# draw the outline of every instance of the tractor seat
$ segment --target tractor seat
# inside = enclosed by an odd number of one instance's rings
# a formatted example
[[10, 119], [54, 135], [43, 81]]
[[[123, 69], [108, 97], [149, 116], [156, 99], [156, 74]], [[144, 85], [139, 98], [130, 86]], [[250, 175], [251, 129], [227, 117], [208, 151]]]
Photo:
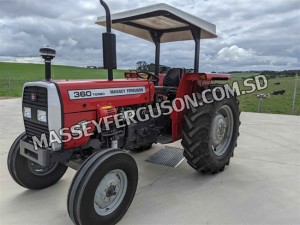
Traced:
[[166, 74], [163, 81], [163, 86], [168, 87], [177, 87], [178, 89], [179, 84], [183, 74], [184, 74], [184, 69], [182, 68], [171, 68]]
[[155, 88], [156, 92], [162, 94], [166, 95], [170, 93], [176, 93], [181, 79], [185, 71], [183, 68], [171, 68], [166, 74], [164, 78], [163, 83], [164, 86], [156, 86]]

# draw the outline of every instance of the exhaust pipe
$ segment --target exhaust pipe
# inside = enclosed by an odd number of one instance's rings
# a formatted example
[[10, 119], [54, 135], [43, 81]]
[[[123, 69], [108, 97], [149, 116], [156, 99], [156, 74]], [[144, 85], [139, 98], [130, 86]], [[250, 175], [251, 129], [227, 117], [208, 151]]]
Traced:
[[108, 80], [111, 81], [113, 80], [113, 69], [117, 69], [116, 49], [116, 35], [112, 33], [111, 32], [111, 22], [112, 24], [110, 11], [108, 5], [102, 0], [100, 0], [100, 3], [104, 8], [106, 12], [106, 33], [102, 33], [103, 45], [103, 64], [104, 68], [108, 70]]
[[45, 65], [45, 79], [46, 81], [50, 81], [51, 79], [51, 60], [55, 58], [56, 52], [55, 50], [47, 46], [48, 47], [42, 48], [40, 48], [39, 52], [41, 53], [41, 57], [44, 59]]

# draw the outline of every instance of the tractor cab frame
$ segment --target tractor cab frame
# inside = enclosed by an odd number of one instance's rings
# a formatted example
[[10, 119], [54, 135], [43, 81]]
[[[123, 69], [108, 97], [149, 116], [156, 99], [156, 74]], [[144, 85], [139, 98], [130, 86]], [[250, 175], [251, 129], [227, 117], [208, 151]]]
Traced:
[[[182, 98], [186, 95], [191, 95], [192, 93], [199, 92], [201, 87], [206, 87], [210, 84], [212, 80], [227, 80], [231, 78], [230, 74], [207, 73], [199, 73], [200, 47], [200, 39], [207, 39], [216, 38], [216, 26], [211, 23], [166, 4], [162, 3], [110, 15], [109, 7], [105, 7], [106, 11], [106, 16], [98, 17], [96, 23], [107, 28], [107, 33], [110, 33], [112, 28], [121, 32], [126, 33], [153, 43], [155, 44], [155, 73], [153, 74], [148, 71], [142, 71], [134, 73], [126, 73], [124, 77], [133, 78], [145, 78], [141, 74], [148, 75], [148, 79], [152, 80], [156, 86], [154, 91], [158, 94], [166, 94], [173, 93], [173, 97]], [[194, 40], [195, 44], [194, 57], [194, 66], [193, 71], [186, 72], [183, 68], [175, 68], [171, 69], [165, 74], [160, 74], [159, 70], [160, 64], [160, 47], [162, 43], [181, 41], [186, 41], [188, 40]], [[116, 68], [116, 61], [113, 67], [105, 66], [110, 62], [114, 61], [116, 56], [115, 37], [109, 42], [105, 39], [107, 34], [103, 34], [103, 51], [104, 68], [108, 69], [108, 79], [112, 81], [112, 69]], [[172, 141], [179, 140], [182, 136], [182, 128], [184, 111], [179, 112], [173, 111], [171, 115], [172, 123]]]
[[[213, 24], [177, 9], [166, 4], [161, 3], [134, 10], [126, 11], [128, 12], [118, 13], [111, 15], [112, 28], [119, 31], [130, 34], [139, 38], [155, 43], [155, 75], [159, 75], [160, 51], [160, 47], [161, 43], [189, 40], [195, 40], [194, 72], [198, 72], [199, 68], [200, 43], [200, 39], [216, 38], [216, 26]], [[95, 23], [106, 27], [106, 17], [99, 17]]]
[[[111, 28], [151, 42], [155, 44], [155, 75], [159, 77], [160, 55], [160, 49], [161, 43], [174, 42], [179, 41], [194, 40], [195, 44], [194, 63], [194, 73], [198, 73], [199, 69], [200, 49], [200, 40], [205, 39], [216, 38], [216, 26], [211, 23], [168, 5], [163, 3], [153, 5], [137, 9], [110, 15], [110, 11], [107, 11], [107, 16], [98, 17], [96, 24], [108, 27], [107, 31], [110, 32]], [[111, 55], [116, 55], [108, 52], [107, 56], [104, 51], [104, 58], [111, 58]], [[215, 75], [216, 78], [223, 77], [216, 74]]]

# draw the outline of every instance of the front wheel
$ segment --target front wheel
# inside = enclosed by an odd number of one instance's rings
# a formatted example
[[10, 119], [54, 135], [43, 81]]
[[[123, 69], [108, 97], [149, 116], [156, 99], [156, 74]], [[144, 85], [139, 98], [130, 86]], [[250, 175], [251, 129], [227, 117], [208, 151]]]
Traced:
[[138, 180], [138, 170], [135, 161], [130, 155], [119, 149], [109, 149], [97, 152], [88, 158], [80, 168], [76, 174], [69, 189], [68, 200], [67, 199], [69, 216], [76, 225], [83, 225], [87, 224], [91, 225], [106, 224], [106, 225], [115, 224], [121, 219], [128, 209], [134, 197], [136, 191]]
[[[189, 165], [195, 169], [203, 173], [210, 173], [214, 174], [225, 169], [225, 165], [229, 165], [230, 158], [233, 156], [233, 151], [237, 144], [237, 139], [239, 135], [239, 127], [240, 123], [239, 118], [240, 113], [239, 108], [239, 103], [235, 96], [231, 96], [231, 97], [218, 102], [209, 103], [205, 104], [200, 98], [201, 108], [200, 106], [196, 108], [192, 107], [188, 110], [184, 116], [183, 134], [182, 145], [184, 148], [184, 155]], [[208, 96], [208, 100], [212, 100], [212, 96]]]
[[15, 140], [10, 149], [7, 160], [7, 164], [9, 172], [11, 176], [15, 181], [15, 182], [24, 187], [30, 189], [42, 189], [51, 186], [57, 182], [65, 173], [68, 167], [57, 162], [53, 163], [46, 167], [41, 166], [38, 164], [26, 158], [20, 154], [20, 140], [26, 141], [27, 137], [25, 131]]

